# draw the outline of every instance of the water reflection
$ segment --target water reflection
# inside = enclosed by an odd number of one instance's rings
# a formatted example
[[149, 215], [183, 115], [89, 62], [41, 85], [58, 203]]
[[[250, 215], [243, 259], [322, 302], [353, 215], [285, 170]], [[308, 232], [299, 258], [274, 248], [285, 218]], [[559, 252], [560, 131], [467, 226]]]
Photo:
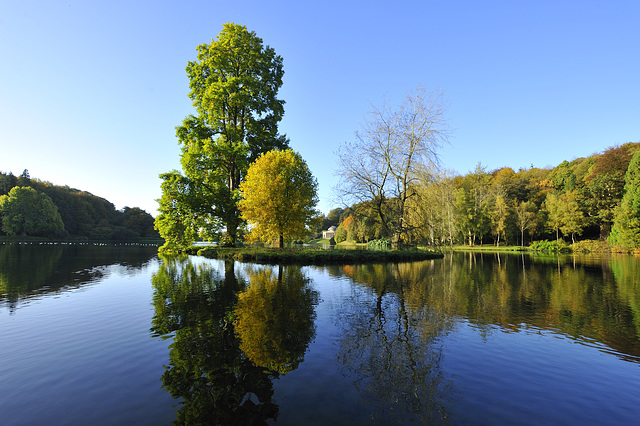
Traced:
[[21, 303], [25, 303], [32, 299], [79, 287], [88, 283], [94, 282], [108, 274], [110, 265], [117, 265], [120, 273], [136, 273], [152, 259], [156, 257], [157, 247], [132, 245], [128, 246], [113, 245], [109, 246], [79, 245], [55, 245], [21, 244], [0, 244], [0, 307], [8, 305], [10, 312], [15, 312]]
[[318, 302], [317, 293], [309, 287], [309, 279], [304, 276], [299, 268], [280, 265], [276, 274], [273, 269], [248, 270], [250, 283], [246, 290], [240, 293], [238, 303], [234, 310], [236, 332], [240, 339], [240, 348], [253, 363], [283, 374], [295, 370], [302, 361], [308, 346], [315, 334], [315, 312], [314, 307]]
[[433, 262], [332, 267], [332, 275], [347, 275], [354, 281], [371, 290], [362, 292], [354, 288], [353, 293], [336, 306], [333, 317], [341, 332], [337, 357], [344, 375], [352, 381], [366, 402], [372, 421], [379, 424], [434, 423], [446, 423], [454, 400], [450, 382], [445, 376], [441, 367], [442, 351], [441, 338], [451, 330], [453, 323], [450, 317], [422, 300], [421, 296], [425, 288], [422, 284], [433, 267]]
[[580, 343], [591, 345], [595, 342], [605, 345], [619, 357], [640, 362], [640, 261], [632, 256], [595, 257], [591, 256], [533, 256], [524, 254], [470, 253], [449, 253], [443, 260], [394, 265], [376, 265], [353, 267], [333, 268], [334, 275], [347, 275], [373, 289], [381, 296], [391, 291], [415, 309], [429, 308], [448, 318], [463, 317], [487, 332], [498, 326], [503, 332], [514, 332], [528, 328], [550, 329], [568, 336]]
[[340, 330], [337, 358], [344, 373], [363, 396], [374, 420], [381, 423], [446, 422], [461, 396], [453, 387], [443, 368], [443, 346], [449, 333], [456, 332], [460, 324], [471, 324], [483, 336], [498, 332], [515, 333], [525, 330], [546, 330], [565, 336], [582, 345], [593, 347], [628, 361], [640, 362], [640, 262], [634, 257], [534, 256], [522, 254], [449, 253], [443, 260], [395, 264], [333, 266], [326, 269], [333, 277], [347, 277], [358, 286], [334, 305], [333, 317]]
[[[172, 340], [169, 363], [162, 377], [163, 387], [180, 402], [176, 423], [259, 424], [277, 420], [280, 408], [275, 401], [274, 381], [284, 388], [300, 379], [286, 374], [298, 368], [306, 369], [305, 376], [314, 391], [323, 412], [347, 412], [379, 424], [446, 423], [460, 415], [457, 406], [466, 404], [464, 390], [453, 385], [460, 379], [450, 375], [447, 360], [447, 345], [470, 325], [483, 336], [499, 333], [541, 332], [565, 336], [575, 342], [614, 354], [625, 361], [640, 362], [639, 260], [629, 257], [548, 257], [516, 254], [450, 253], [442, 260], [407, 263], [334, 266], [321, 268], [278, 267], [235, 264], [191, 258], [166, 258], [153, 278], [155, 311], [153, 335]], [[324, 304], [331, 314], [331, 322], [319, 321], [332, 344], [314, 346], [316, 351], [336, 350], [329, 358], [337, 363], [339, 373], [329, 386], [313, 376], [334, 373], [335, 363], [304, 365], [304, 357], [316, 334], [316, 307], [319, 298], [309, 279], [316, 271], [331, 277], [323, 291]], [[483, 374], [501, 378], [500, 365], [495, 365]], [[349, 402], [335, 401], [326, 395], [336, 393]], [[347, 291], [335, 296], [332, 291]]]
[[197, 265], [188, 257], [166, 258], [153, 278], [155, 312], [152, 329], [154, 336], [173, 339], [170, 348], [170, 361], [162, 377], [163, 387], [175, 398], [181, 401], [176, 420], [176, 424], [263, 424], [269, 419], [276, 419], [279, 409], [273, 400], [273, 380], [297, 368], [314, 333], [315, 304], [318, 297], [308, 287], [308, 280], [297, 267], [279, 268], [277, 274], [270, 268], [249, 268], [242, 273], [235, 271], [233, 262], [205, 262]]

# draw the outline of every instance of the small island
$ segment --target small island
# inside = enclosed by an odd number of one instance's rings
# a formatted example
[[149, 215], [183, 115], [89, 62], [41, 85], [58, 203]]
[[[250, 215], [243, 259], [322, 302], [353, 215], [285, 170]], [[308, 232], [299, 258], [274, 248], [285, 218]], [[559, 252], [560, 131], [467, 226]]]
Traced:
[[268, 264], [324, 265], [329, 264], [349, 264], [418, 261], [443, 258], [444, 254], [425, 250], [399, 250], [381, 251], [377, 250], [313, 249], [309, 248], [284, 250], [263, 248], [228, 248], [211, 246], [205, 247], [191, 246], [186, 253], [211, 258]]

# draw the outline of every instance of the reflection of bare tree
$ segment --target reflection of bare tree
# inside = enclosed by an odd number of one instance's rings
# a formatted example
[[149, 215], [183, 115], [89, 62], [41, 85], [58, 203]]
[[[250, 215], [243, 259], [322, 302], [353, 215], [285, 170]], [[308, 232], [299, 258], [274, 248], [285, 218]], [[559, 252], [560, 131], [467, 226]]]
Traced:
[[418, 278], [429, 271], [428, 263], [422, 262], [422, 268], [414, 267], [410, 264], [366, 265], [351, 267], [346, 271], [355, 281], [367, 284], [373, 291], [354, 290], [353, 297], [344, 300], [335, 313], [335, 320], [342, 329], [338, 358], [345, 375], [352, 377], [355, 385], [370, 406], [373, 421], [383, 423], [401, 423], [416, 422], [443, 423], [447, 421], [447, 405], [451, 404], [449, 385], [440, 368], [442, 352], [438, 337], [449, 329], [447, 318], [437, 310], [425, 305], [413, 304], [415, 300], [420, 298], [418, 287], [425, 283]]
[[285, 374], [295, 369], [303, 360], [308, 345], [315, 335], [315, 314], [314, 307], [317, 303], [317, 292], [308, 287], [309, 279], [303, 275], [299, 267], [279, 265], [277, 276], [271, 268], [249, 269], [250, 284], [238, 297], [238, 302], [234, 311], [236, 317], [235, 326], [236, 332], [241, 341], [240, 348], [255, 365], [264, 367], [281, 374]]
[[330, 274], [349, 277], [362, 287], [354, 287], [352, 297], [346, 298], [336, 307], [335, 319], [342, 329], [339, 357], [345, 372], [368, 398], [381, 420], [394, 418], [396, 423], [412, 420], [437, 422], [446, 420], [447, 395], [451, 395], [440, 372], [439, 337], [448, 331], [458, 317], [470, 323], [482, 333], [517, 332], [531, 328], [552, 329], [569, 337], [582, 344], [592, 345], [595, 340], [599, 349], [614, 352], [623, 359], [638, 362], [640, 351], [640, 298], [637, 284], [640, 280], [640, 261], [631, 257], [606, 259], [527, 255], [521, 254], [450, 253], [442, 260], [391, 265], [334, 266], [327, 269]]

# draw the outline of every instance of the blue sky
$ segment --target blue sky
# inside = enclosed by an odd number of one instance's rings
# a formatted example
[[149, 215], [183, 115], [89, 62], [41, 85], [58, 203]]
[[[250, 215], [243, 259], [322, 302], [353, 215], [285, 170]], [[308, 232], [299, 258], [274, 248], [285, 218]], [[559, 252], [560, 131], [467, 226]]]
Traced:
[[332, 197], [337, 150], [342, 143], [353, 139], [371, 105], [380, 105], [385, 95], [394, 103], [419, 85], [444, 91], [451, 130], [450, 143], [439, 152], [443, 167], [464, 175], [480, 162], [490, 170], [504, 166], [519, 168], [554, 166], [560, 162], [602, 151], [611, 146], [640, 140], [640, 1], [544, 1], [335, 1], [313, 2], [289, 1], [60, 1], [0, 0], [0, 171], [20, 174], [26, 167], [32, 177], [89, 191], [113, 202], [117, 208], [138, 206], [155, 215], [160, 191], [159, 173], [180, 168], [175, 128], [193, 109], [188, 98], [187, 62], [196, 58], [195, 46], [213, 40], [227, 21], [245, 25], [283, 57], [285, 76], [280, 96], [286, 103], [280, 130], [290, 138], [292, 148], [302, 154], [319, 183], [320, 209], [326, 213], [339, 204]]

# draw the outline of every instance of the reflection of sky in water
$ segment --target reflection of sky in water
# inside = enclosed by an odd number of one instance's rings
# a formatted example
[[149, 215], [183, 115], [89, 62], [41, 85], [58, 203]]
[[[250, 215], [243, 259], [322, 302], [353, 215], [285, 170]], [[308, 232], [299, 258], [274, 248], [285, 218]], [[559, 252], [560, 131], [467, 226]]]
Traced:
[[637, 380], [640, 376], [638, 364], [620, 361], [617, 357], [604, 354], [599, 347], [582, 345], [573, 339], [549, 330], [529, 328], [512, 333], [506, 333], [494, 327], [481, 330], [465, 321], [461, 321], [455, 332], [449, 335], [444, 341], [445, 353], [443, 367], [463, 394], [456, 407], [456, 417], [463, 423], [474, 423], [479, 417], [501, 419], [508, 424], [525, 423], [536, 424], [627, 424], [640, 414], [640, 398], [637, 392]]
[[149, 338], [149, 325], [153, 310], [150, 304], [152, 290], [150, 284], [151, 269], [158, 265], [156, 260], [133, 275], [129, 269], [117, 266], [107, 267], [107, 273], [89, 286], [50, 293], [32, 300], [9, 316], [6, 308], [0, 308], [0, 375], [0, 408], [4, 424], [168, 424], [174, 417], [173, 402], [157, 383], [168, 353], [166, 343]]

